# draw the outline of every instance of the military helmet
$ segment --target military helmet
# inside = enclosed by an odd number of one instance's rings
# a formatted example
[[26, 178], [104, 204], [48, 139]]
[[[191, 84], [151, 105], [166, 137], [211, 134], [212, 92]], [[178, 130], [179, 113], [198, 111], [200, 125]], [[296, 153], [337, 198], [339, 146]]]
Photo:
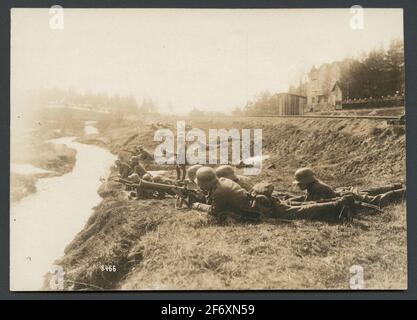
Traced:
[[239, 179], [237, 177], [235, 174], [234, 169], [232, 166], [228, 165], [223, 165], [216, 168], [216, 171], [215, 171], [218, 178], [223, 178], [221, 177], [227, 178], [234, 181]]
[[140, 180], [140, 178], [138, 174], [136, 173], [134, 173], [128, 176], [128, 180], [129, 180], [134, 183], [138, 183]]
[[256, 195], [263, 195], [269, 197], [271, 197], [274, 190], [274, 185], [268, 182], [261, 182], [256, 184], [255, 184], [250, 191], [251, 194]]
[[187, 176], [189, 180], [193, 182], [194, 181], [196, 177], [196, 173], [198, 170], [199, 169], [203, 167], [203, 166], [199, 164], [195, 164], [187, 169]]
[[196, 180], [199, 187], [203, 189], [209, 189], [214, 186], [218, 179], [216, 175], [216, 173], [214, 169], [210, 167], [202, 167], [197, 170], [196, 175]]
[[295, 180], [292, 182], [295, 184], [301, 184], [299, 183], [308, 184], [317, 181], [317, 180], [313, 171], [313, 170], [307, 167], [306, 167], [298, 169], [295, 173]]
[[130, 158], [130, 162], [135, 163], [139, 161], [139, 158], [137, 156], [133, 156], [131, 157]]

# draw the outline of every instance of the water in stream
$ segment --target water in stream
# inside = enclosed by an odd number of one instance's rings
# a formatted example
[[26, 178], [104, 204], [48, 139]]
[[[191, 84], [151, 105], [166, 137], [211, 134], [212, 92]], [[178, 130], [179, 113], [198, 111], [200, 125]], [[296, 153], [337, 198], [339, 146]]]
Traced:
[[92, 208], [99, 203], [101, 199], [97, 193], [100, 183], [100, 178], [105, 177], [116, 157], [104, 149], [93, 145], [88, 145], [75, 142], [73, 136], [52, 140], [52, 142], [64, 144], [77, 151], [76, 163], [72, 172], [59, 177], [43, 178], [37, 181], [37, 192], [28, 196], [17, 203], [11, 204], [10, 223], [10, 289], [15, 291], [34, 290], [40, 290], [44, 281], [43, 277], [51, 268], [55, 260], [63, 255], [65, 247], [83, 227], [92, 212]]

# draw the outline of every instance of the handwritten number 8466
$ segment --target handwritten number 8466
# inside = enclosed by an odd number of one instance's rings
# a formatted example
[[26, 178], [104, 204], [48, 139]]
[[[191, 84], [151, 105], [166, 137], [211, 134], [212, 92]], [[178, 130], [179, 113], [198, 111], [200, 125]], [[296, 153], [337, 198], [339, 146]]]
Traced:
[[116, 266], [114, 265], [101, 265], [100, 269], [104, 272], [104, 271], [111, 272], [116, 272], [117, 270]]

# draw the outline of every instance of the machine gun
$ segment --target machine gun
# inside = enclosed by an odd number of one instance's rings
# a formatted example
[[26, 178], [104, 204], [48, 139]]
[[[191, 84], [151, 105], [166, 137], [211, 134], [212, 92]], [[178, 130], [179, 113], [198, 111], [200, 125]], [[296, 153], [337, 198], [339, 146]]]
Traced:
[[370, 196], [374, 196], [380, 194], [404, 188], [404, 185], [401, 183], [394, 183], [392, 184], [386, 185], [378, 187], [371, 187], [363, 189], [359, 189], [355, 187], [340, 187], [336, 189], [336, 194], [340, 195], [341, 196], [348, 194], [356, 194], [354, 193], [362, 194], [366, 194]]
[[176, 200], [175, 204], [175, 208], [182, 208], [185, 203], [187, 208], [191, 208], [192, 204], [195, 202], [204, 202], [205, 198], [203, 194], [196, 189], [189, 188], [188, 184], [181, 186], [159, 183], [150, 182], [142, 179], [134, 183], [128, 180], [120, 178], [115, 180], [124, 184], [135, 188], [139, 191], [155, 191], [159, 193], [166, 193], [175, 196]]
[[[358, 207], [375, 210], [376, 211], [382, 213], [384, 212], [379, 206], [364, 202], [356, 198], [355, 199], [355, 194], [351, 193], [349, 194], [345, 194], [348, 195], [353, 196], [353, 204]], [[316, 201], [313, 202], [317, 203], [322, 203], [336, 201], [341, 199], [343, 197], [336, 197], [338, 198], [327, 199]]]
[[387, 192], [404, 188], [404, 185], [401, 183], [394, 183], [394, 184], [382, 186], [383, 187], [373, 187], [360, 191], [362, 192], [372, 196]]
[[[352, 206], [353, 204], [353, 209], [358, 208], [366, 209], [370, 209], [376, 212], [382, 213], [384, 212], [379, 206], [375, 205], [362, 201], [359, 199], [355, 198], [355, 195], [351, 193], [352, 194], [348, 194], [353, 197]], [[290, 201], [289, 202], [284, 200], [287, 204], [295, 206], [299, 206], [316, 203], [320, 203], [335, 202], [343, 198], [342, 197], [342, 196], [334, 198], [319, 200], [317, 201], [301, 202], [295, 201], [297, 202]], [[338, 216], [339, 221], [340, 220], [345, 219], [350, 222], [353, 218], [349, 209], [349, 208], [344, 205], [341, 210]]]

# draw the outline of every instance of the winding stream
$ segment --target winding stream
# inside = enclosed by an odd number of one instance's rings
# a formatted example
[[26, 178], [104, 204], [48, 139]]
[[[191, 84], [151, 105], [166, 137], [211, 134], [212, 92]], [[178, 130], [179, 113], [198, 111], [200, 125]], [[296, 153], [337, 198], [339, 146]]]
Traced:
[[63, 255], [65, 247], [83, 227], [92, 212], [92, 208], [99, 203], [101, 199], [97, 192], [101, 183], [100, 178], [104, 177], [109, 173], [109, 169], [116, 157], [106, 150], [97, 146], [77, 143], [74, 137], [66, 137], [50, 141], [55, 143], [64, 144], [77, 151], [76, 162], [73, 170], [69, 173], [59, 177], [43, 178], [38, 180], [36, 193], [30, 195], [18, 202], [11, 204], [10, 213], [10, 290], [15, 291], [40, 290], [44, 281], [43, 277], [51, 268], [54, 261]]

